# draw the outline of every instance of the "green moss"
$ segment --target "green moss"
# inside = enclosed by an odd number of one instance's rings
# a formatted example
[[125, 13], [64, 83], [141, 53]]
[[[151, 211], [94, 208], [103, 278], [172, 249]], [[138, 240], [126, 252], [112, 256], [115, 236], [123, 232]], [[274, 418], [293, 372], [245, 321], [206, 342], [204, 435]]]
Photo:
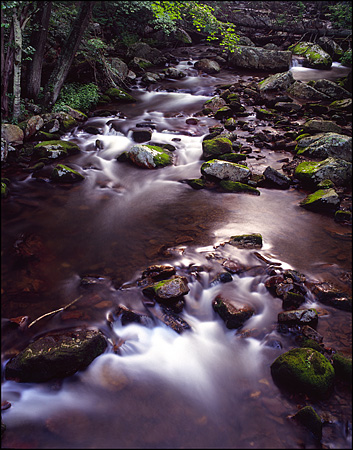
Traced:
[[218, 157], [219, 160], [229, 161], [227, 162], [239, 163], [237, 162], [242, 161], [246, 160], [246, 155], [239, 153], [228, 153], [220, 155]]
[[320, 189], [311, 194], [308, 195], [305, 199], [300, 202], [300, 206], [309, 206], [320, 201], [321, 199], [323, 202], [326, 197], [336, 195], [336, 194], [335, 190], [331, 188], [332, 189]]
[[316, 412], [311, 406], [305, 406], [296, 413], [292, 418], [296, 420], [304, 426], [313, 433], [315, 437], [321, 440], [322, 436], [322, 422], [320, 416]]
[[75, 119], [69, 116], [70, 117], [68, 117], [62, 121], [62, 124], [64, 131], [67, 131], [75, 126], [76, 126], [77, 123]]
[[334, 218], [336, 222], [343, 222], [348, 221], [348, 222], [352, 220], [352, 213], [351, 211], [341, 210], [337, 210], [335, 213]]
[[58, 140], [51, 141], [46, 141], [38, 144], [34, 146], [34, 150], [39, 157], [57, 158], [61, 156], [66, 156], [70, 154], [74, 154], [79, 152], [80, 150], [77, 144], [68, 141]]
[[136, 99], [132, 96], [123, 90], [122, 89], [114, 88], [109, 88], [105, 93], [105, 95], [109, 96], [112, 99], [116, 101], [119, 100], [121, 101], [136, 102]]
[[67, 166], [62, 164], [58, 164], [53, 170], [51, 177], [52, 180], [58, 182], [65, 182], [63, 183], [71, 182], [75, 182], [84, 180], [85, 178], [83, 175]]
[[299, 135], [298, 135], [295, 140], [299, 141], [300, 140], [303, 138], [310, 136], [310, 134], [308, 133], [304, 133]]
[[39, 130], [36, 134], [36, 138], [37, 138], [43, 141], [60, 140], [60, 135], [55, 133], [50, 133]]
[[143, 145], [147, 147], [158, 152], [158, 154], [153, 156], [153, 160], [157, 167], [163, 167], [172, 163], [172, 157], [170, 153], [166, 150], [158, 146], [146, 144]]
[[230, 192], [243, 192], [252, 194], [256, 195], [260, 195], [260, 191], [257, 189], [251, 186], [239, 182], [235, 182], [228, 180], [221, 180], [220, 185], [225, 191]]
[[311, 348], [321, 353], [323, 352], [323, 349], [318, 342], [314, 341], [313, 339], [305, 338], [300, 342], [300, 347]]
[[328, 179], [326, 179], [322, 181], [316, 186], [320, 189], [329, 189], [334, 187], [334, 183], [330, 180]]
[[1, 181], [1, 198], [6, 198], [8, 195], [8, 188], [5, 182]]
[[205, 180], [198, 178], [200, 179], [192, 179], [186, 180], [187, 184], [190, 186], [194, 189], [196, 189], [196, 190], [205, 188], [205, 184], [206, 184]]
[[295, 348], [281, 355], [275, 360], [271, 366], [271, 373], [275, 382], [281, 386], [291, 391], [300, 392], [313, 397], [324, 397], [328, 395], [332, 388], [335, 374], [333, 366], [330, 363], [322, 354], [315, 350], [310, 348]]

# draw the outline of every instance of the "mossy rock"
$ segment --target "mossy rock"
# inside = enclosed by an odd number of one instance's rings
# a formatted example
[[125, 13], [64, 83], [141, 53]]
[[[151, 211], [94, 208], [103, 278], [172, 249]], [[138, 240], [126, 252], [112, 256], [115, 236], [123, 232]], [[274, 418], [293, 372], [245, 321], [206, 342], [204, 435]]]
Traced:
[[305, 406], [298, 411], [292, 418], [300, 423], [313, 433], [313, 434], [317, 439], [321, 440], [322, 436], [322, 422], [320, 416], [316, 412], [313, 407], [309, 406]]
[[148, 286], [143, 289], [143, 293], [148, 296], [156, 297], [157, 301], [164, 300], [173, 300], [183, 296], [187, 294], [190, 290], [188, 286], [187, 279], [184, 277], [175, 275], [168, 279], [157, 282]]
[[62, 164], [58, 164], [53, 170], [53, 171], [51, 175], [51, 180], [55, 182], [64, 183], [73, 183], [84, 180], [85, 178], [83, 175], [67, 166]]
[[246, 155], [239, 153], [225, 153], [227, 154], [220, 155], [219, 154], [218, 159], [235, 163], [237, 163], [241, 161], [245, 161], [246, 159]]
[[1, 181], [1, 198], [6, 198], [8, 195], [8, 188], [5, 182]]
[[271, 365], [271, 374], [274, 380], [279, 386], [284, 388], [291, 392], [303, 393], [314, 398], [325, 398], [330, 394], [332, 389], [335, 375], [334, 369], [330, 362], [319, 352], [311, 348], [295, 348], [279, 356]]
[[119, 101], [136, 102], [136, 99], [122, 89], [118, 88], [110, 88], [103, 94], [109, 96], [109, 98], [115, 101]]
[[341, 379], [347, 383], [351, 385], [352, 383], [352, 358], [347, 357], [342, 355], [338, 353], [335, 353], [332, 358], [333, 364], [333, 368], [334, 366], [336, 376]]
[[202, 155], [204, 159], [208, 160], [223, 154], [230, 153], [232, 152], [232, 142], [227, 137], [217, 136], [212, 139], [203, 140], [202, 145], [203, 155]]
[[229, 243], [230, 244], [237, 247], [242, 248], [261, 248], [262, 246], [262, 235], [258, 233], [254, 233], [252, 234], [248, 234], [231, 236]]
[[300, 206], [311, 211], [318, 212], [334, 213], [339, 208], [340, 204], [340, 200], [338, 195], [334, 189], [330, 188], [331, 189], [320, 189], [311, 194], [308, 195], [304, 200], [300, 202]]
[[67, 156], [73, 154], [79, 153], [80, 149], [77, 144], [68, 141], [58, 140], [51, 141], [46, 141], [38, 144], [34, 146], [34, 150], [35, 154], [39, 157], [54, 159], [61, 157]]
[[40, 130], [35, 134], [35, 138], [42, 141], [49, 141], [60, 140], [60, 134], [56, 133], [50, 133]]
[[260, 195], [260, 191], [257, 189], [253, 187], [243, 183], [230, 181], [231, 180], [223, 180], [220, 182], [220, 186], [223, 190], [227, 192], [240, 193], [247, 193], [255, 195]]
[[196, 190], [203, 189], [206, 187], [206, 181], [200, 178], [196, 179], [192, 179], [186, 180], [186, 183], [194, 189]]
[[337, 222], [348, 222], [352, 221], [352, 212], [347, 210], [338, 210], [335, 212], [334, 219]]
[[151, 169], [164, 167], [173, 163], [172, 154], [167, 150], [161, 147], [155, 145], [143, 144], [136, 144], [126, 153], [130, 161], [140, 167]]

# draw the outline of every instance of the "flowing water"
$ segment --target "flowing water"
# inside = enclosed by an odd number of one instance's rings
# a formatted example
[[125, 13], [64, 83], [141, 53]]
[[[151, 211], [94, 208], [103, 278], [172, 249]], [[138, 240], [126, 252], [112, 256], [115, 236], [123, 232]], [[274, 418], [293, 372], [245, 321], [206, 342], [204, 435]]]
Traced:
[[[188, 71], [188, 77], [181, 80], [166, 80], [148, 90], [138, 85], [132, 93], [138, 100], [135, 104], [109, 105], [124, 114], [89, 118], [86, 124], [101, 128], [102, 135], [91, 135], [77, 128], [63, 137], [80, 145], [81, 153], [65, 159], [65, 163], [80, 170], [87, 178], [79, 184], [58, 186], [45, 178], [36, 178], [24, 172], [13, 177], [10, 196], [2, 205], [2, 275], [3, 367], [16, 349], [22, 348], [31, 339], [48, 331], [76, 326], [96, 326], [109, 338], [110, 346], [86, 370], [64, 380], [36, 384], [2, 380], [2, 399], [12, 404], [2, 415], [7, 427], [2, 445], [8, 448], [322, 448], [310, 433], [288, 419], [300, 406], [313, 405], [319, 414], [326, 417], [322, 443], [327, 448], [351, 448], [351, 410], [350, 393], [338, 385], [329, 400], [313, 403], [309, 399], [289, 395], [279, 390], [271, 379], [270, 366], [277, 356], [296, 345], [294, 335], [279, 333], [276, 327], [277, 314], [282, 310], [282, 301], [271, 296], [264, 285], [267, 265], [253, 251], [222, 244], [234, 234], [262, 233], [264, 245], [259, 253], [286, 268], [295, 268], [312, 280], [344, 282], [344, 277], [351, 269], [351, 242], [348, 236], [350, 230], [328, 217], [306, 211], [298, 206], [306, 194], [292, 188], [286, 191], [261, 189], [261, 196], [195, 191], [181, 180], [200, 177], [202, 140], [209, 127], [219, 122], [209, 117], [200, 117], [196, 126], [185, 123], [215, 92], [215, 86], [250, 78], [254, 74], [225, 69], [218, 75], [198, 76], [186, 60], [177, 67]], [[193, 329], [180, 335], [161, 323], [151, 327], [107, 321], [109, 315], [119, 303], [144, 313], [143, 295], [135, 282], [150, 264], [173, 264], [179, 274], [187, 277], [190, 289], [181, 315]], [[116, 157], [133, 145], [130, 129], [145, 121], [154, 124], [152, 142], [174, 144], [176, 165], [150, 171], [117, 161]], [[321, 311], [317, 329], [324, 337], [325, 344], [347, 354], [351, 353], [351, 314], [318, 304], [309, 298], [303, 306], [315, 306]], [[210, 305], [218, 293], [238, 304], [250, 304], [256, 312], [240, 331], [228, 330]], [[279, 170], [287, 153], [261, 149], [262, 158], [247, 158], [248, 166], [256, 173], [261, 173], [269, 165]], [[82, 295], [71, 308], [41, 320], [30, 331], [12, 327], [8, 319], [19, 316], [30, 316], [30, 321], [67, 304]], [[214, 278], [223, 268], [220, 263], [229, 258], [250, 268], [242, 274], [233, 274], [230, 283], [213, 283]], [[295, 79], [322, 78], [320, 71], [293, 66]], [[80, 278], [87, 275], [96, 277], [97, 284], [85, 289], [80, 285]], [[332, 72], [332, 78], [345, 75], [348, 69], [338, 65]], [[261, 130], [261, 124], [251, 112], [247, 119]], [[18, 249], [36, 254], [24, 260]], [[98, 138], [103, 144], [101, 150], [95, 147]]]

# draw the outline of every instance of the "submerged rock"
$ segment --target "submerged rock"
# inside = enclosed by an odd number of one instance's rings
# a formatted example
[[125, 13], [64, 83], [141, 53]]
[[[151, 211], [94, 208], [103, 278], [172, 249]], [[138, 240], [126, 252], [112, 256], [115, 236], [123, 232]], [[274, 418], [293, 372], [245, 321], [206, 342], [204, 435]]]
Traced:
[[99, 355], [104, 352], [107, 346], [107, 342], [103, 334], [96, 330], [75, 330], [50, 334], [38, 339], [29, 345], [14, 358], [9, 361], [5, 368], [5, 375], [6, 379], [13, 379], [20, 382], [42, 382], [47, 381], [53, 378], [61, 378], [73, 375], [76, 372], [85, 368]]
[[52, 181], [62, 183], [73, 183], [84, 180], [85, 179], [84, 175], [81, 174], [77, 171], [65, 165], [61, 164], [57, 164], [57, 165], [53, 170], [51, 177]]
[[304, 325], [309, 325], [315, 327], [318, 321], [318, 313], [313, 307], [308, 309], [299, 310], [293, 310], [281, 312], [278, 315], [278, 323], [287, 327], [299, 326]]
[[213, 300], [212, 305], [214, 311], [218, 313], [225, 323], [228, 329], [236, 329], [241, 327], [255, 312], [253, 308], [247, 305], [239, 308], [235, 307], [230, 301], [224, 299], [220, 296], [218, 296]]
[[231, 180], [222, 180], [219, 184], [222, 189], [226, 192], [239, 193], [246, 193], [254, 195], [260, 195], [260, 191], [254, 187], [248, 185], [243, 183], [230, 181]]
[[154, 283], [147, 286], [143, 289], [143, 293], [148, 296], [152, 296], [156, 297], [157, 301], [160, 300], [176, 299], [187, 294], [190, 290], [188, 286], [187, 279], [184, 277], [175, 275], [171, 278]]
[[292, 392], [304, 393], [310, 397], [319, 398], [326, 397], [331, 392], [333, 385], [335, 373], [333, 366], [330, 363], [322, 354], [315, 350], [310, 348], [295, 348], [279, 356], [271, 365], [271, 374], [274, 380], [279, 386], [283, 387]]
[[313, 434], [317, 439], [321, 440], [322, 436], [322, 422], [320, 416], [316, 412], [313, 407], [309, 406], [305, 406], [299, 410], [296, 414], [291, 417], [300, 423], [313, 433]]

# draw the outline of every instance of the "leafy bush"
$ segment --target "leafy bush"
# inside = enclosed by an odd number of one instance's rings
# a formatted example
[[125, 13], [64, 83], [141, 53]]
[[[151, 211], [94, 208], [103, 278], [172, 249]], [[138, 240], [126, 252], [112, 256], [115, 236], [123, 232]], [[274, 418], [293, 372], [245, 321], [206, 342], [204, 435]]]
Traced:
[[352, 67], [352, 49], [348, 49], [350, 50], [345, 51], [343, 55], [341, 56], [340, 61], [343, 65]]
[[99, 98], [99, 90], [98, 86], [92, 83], [81, 85], [77, 83], [72, 83], [63, 86], [57, 101], [53, 108], [53, 112], [61, 111], [65, 110], [65, 106], [69, 106], [74, 109], [85, 112], [90, 109], [89, 108], [97, 103]]

